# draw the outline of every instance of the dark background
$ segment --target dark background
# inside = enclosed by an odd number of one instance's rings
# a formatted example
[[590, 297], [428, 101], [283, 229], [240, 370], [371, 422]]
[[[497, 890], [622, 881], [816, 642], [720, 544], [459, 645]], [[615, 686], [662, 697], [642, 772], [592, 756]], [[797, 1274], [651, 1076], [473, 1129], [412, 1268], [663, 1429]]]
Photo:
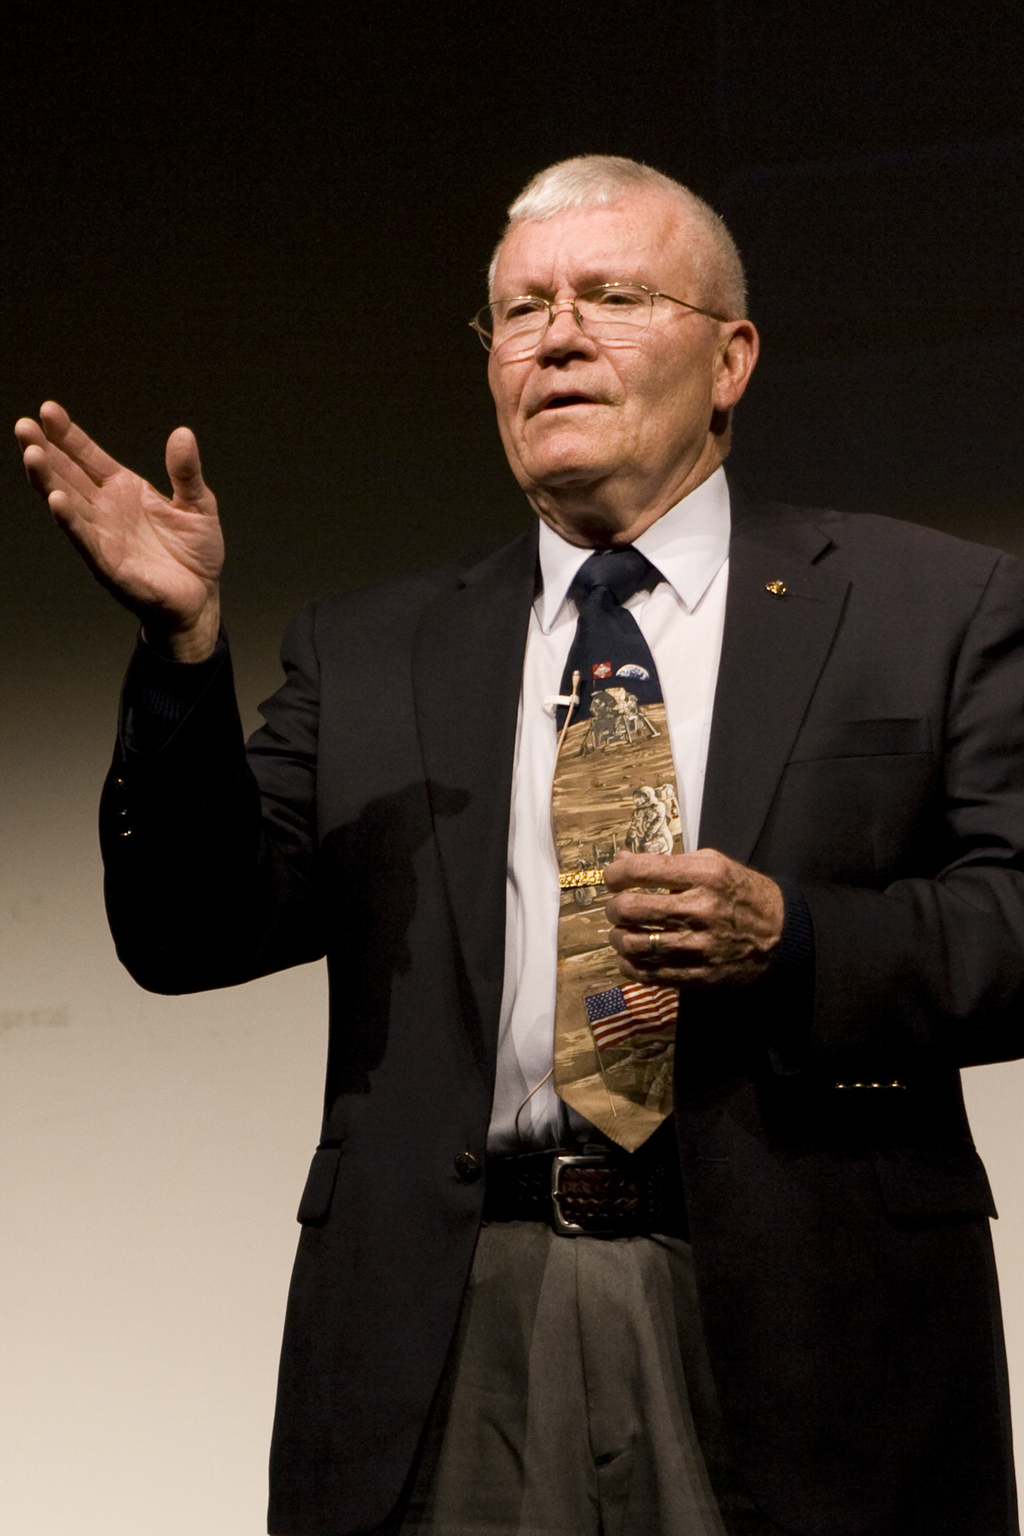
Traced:
[[[538, 167], [579, 152], [637, 156], [687, 183], [723, 210], [747, 259], [764, 360], [738, 415], [734, 464], [753, 491], [856, 509], [886, 510], [1022, 551], [1024, 324], [1021, 297], [1024, 7], [1013, 3], [850, 6], [744, 0], [664, 6], [499, 4], [424, 4], [418, 11], [321, 4], [261, 4], [212, 12], [106, 4], [7, 6], [0, 113], [3, 141], [2, 407], [10, 421], [54, 395], [111, 451], [162, 484], [162, 441], [179, 421], [195, 427], [227, 529], [227, 619], [240, 647], [265, 665], [288, 613], [309, 595], [500, 543], [530, 515], [504, 464], [486, 391], [484, 354], [464, 322], [484, 299], [484, 271], [507, 204]], [[89, 582], [26, 488], [12, 445], [0, 462], [4, 546], [0, 616], [8, 675], [120, 665], [132, 627]]]
[[[747, 257], [764, 358], [737, 416], [735, 463], [755, 491], [920, 518], [1022, 553], [1024, 329], [1020, 289], [1024, 5], [964, 0], [953, 22], [938, 5], [735, 0], [664, 6], [437, 4], [406, 10], [255, 3], [203, 14], [174, 5], [55, 4], [0, 11], [0, 416], [9, 421], [55, 395], [116, 455], [161, 482], [165, 434], [182, 420], [196, 428], [229, 537], [226, 603], [246, 721], [277, 679], [276, 648], [287, 614], [309, 595], [499, 543], [532, 517], [505, 466], [485, 385], [485, 356], [465, 322], [484, 299], [484, 271], [507, 204], [536, 169], [577, 152], [620, 152], [653, 162], [722, 206]], [[261, 1528], [278, 1343], [295, 1237], [294, 1211], [319, 1124], [326, 1008], [322, 965], [187, 999], [146, 995], [117, 965], [103, 915], [95, 816], [133, 624], [91, 580], [25, 484], [11, 437], [0, 462], [0, 1348], [0, 1472], [6, 1528], [35, 1536], [248, 1536]], [[995, 1229], [1015, 1395], [1024, 1396], [1024, 1230], [1019, 1065], [969, 1073], [968, 1101], [1003, 1216]]]

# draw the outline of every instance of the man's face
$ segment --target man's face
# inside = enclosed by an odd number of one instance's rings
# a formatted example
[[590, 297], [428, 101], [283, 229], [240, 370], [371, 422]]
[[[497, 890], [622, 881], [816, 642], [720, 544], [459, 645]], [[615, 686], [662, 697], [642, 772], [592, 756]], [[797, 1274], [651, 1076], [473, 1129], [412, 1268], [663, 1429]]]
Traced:
[[[530, 357], [506, 362], [500, 350], [490, 356], [489, 379], [502, 438], [512, 471], [542, 517], [577, 542], [595, 532], [587, 527], [587, 505], [620, 507], [637, 514], [649, 509], [648, 524], [714, 469], [722, 454], [709, 463], [711, 416], [734, 403], [746, 381], [747, 368], [737, 393], [722, 389], [723, 357], [730, 347], [731, 326], [658, 299], [649, 324], [624, 345], [595, 342], [577, 324], [570, 308], [560, 310]], [[662, 195], [633, 194], [610, 206], [570, 212], [514, 227], [500, 251], [495, 278], [495, 299], [530, 293], [561, 301], [604, 282], [634, 282], [702, 306], [708, 301], [697, 285], [694, 232], [676, 201]]]

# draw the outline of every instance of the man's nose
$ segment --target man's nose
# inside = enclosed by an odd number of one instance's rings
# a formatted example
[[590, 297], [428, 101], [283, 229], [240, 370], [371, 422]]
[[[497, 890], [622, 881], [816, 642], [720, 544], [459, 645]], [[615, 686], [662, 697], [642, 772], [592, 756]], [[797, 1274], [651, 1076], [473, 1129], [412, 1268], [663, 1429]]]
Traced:
[[582, 333], [583, 329], [574, 297], [551, 302], [549, 313], [548, 324], [545, 331], [545, 338], [556, 332], [574, 337]]
[[564, 313], [568, 314], [579, 328], [579, 319], [576, 309], [576, 302], [574, 298], [568, 298], [558, 301], [553, 301], [550, 305], [548, 326], [552, 327], [560, 314]]
[[538, 354], [554, 356], [581, 351], [588, 354], [596, 350], [593, 341], [584, 332], [575, 307], [575, 299], [569, 298], [551, 303], [548, 323], [538, 342]]

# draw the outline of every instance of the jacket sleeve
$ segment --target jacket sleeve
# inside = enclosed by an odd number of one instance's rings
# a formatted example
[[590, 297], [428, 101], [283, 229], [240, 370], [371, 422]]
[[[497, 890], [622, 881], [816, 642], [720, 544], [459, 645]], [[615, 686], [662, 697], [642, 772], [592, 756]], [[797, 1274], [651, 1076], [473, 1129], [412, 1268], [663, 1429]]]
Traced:
[[802, 887], [814, 930], [815, 998], [808, 1061], [838, 1076], [903, 1072], [925, 1064], [959, 1066], [1011, 1059], [1024, 1051], [1024, 571], [1005, 555], [998, 560], [966, 627], [951, 675], [943, 748], [944, 804], [927, 835], [935, 869], [892, 883], [884, 890], [809, 884]]
[[324, 951], [315, 896], [316, 842], [315, 786], [319, 681], [311, 609], [294, 620], [281, 651], [287, 680], [267, 708], [268, 721], [246, 752], [235, 695], [230, 656], [223, 637], [211, 660], [193, 667], [165, 661], [140, 643], [127, 674], [113, 764], [104, 787], [100, 817], [107, 911], [119, 958], [138, 982], [154, 992], [179, 993], [229, 985], [319, 957]]

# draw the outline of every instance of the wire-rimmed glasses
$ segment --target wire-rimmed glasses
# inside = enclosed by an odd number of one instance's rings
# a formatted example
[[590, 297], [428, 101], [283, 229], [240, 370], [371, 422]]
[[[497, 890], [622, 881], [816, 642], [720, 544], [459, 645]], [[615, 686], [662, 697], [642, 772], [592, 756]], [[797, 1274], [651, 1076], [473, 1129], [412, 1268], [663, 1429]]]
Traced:
[[503, 361], [511, 361], [531, 354], [560, 309], [570, 308], [579, 327], [591, 338], [608, 343], [627, 344], [650, 325], [655, 300], [663, 299], [718, 321], [724, 321], [727, 317], [638, 284], [605, 283], [579, 294], [570, 300], [554, 301], [539, 295], [529, 294], [496, 300], [484, 305], [470, 323], [488, 352], [501, 353]]

